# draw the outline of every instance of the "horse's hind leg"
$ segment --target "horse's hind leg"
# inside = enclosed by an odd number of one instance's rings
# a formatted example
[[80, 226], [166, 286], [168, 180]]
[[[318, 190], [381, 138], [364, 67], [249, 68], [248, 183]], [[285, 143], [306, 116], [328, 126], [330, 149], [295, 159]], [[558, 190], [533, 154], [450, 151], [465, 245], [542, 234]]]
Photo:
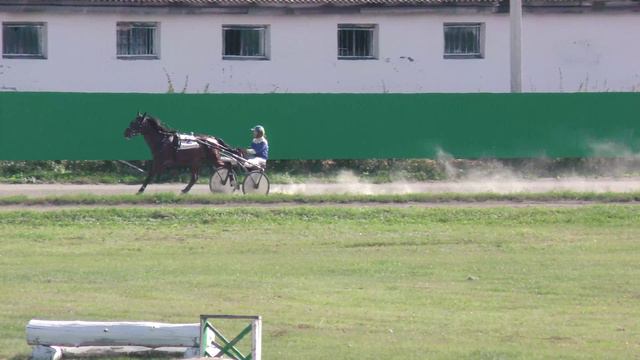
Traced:
[[191, 179], [189, 183], [182, 191], [183, 194], [185, 194], [189, 192], [192, 187], [196, 182], [198, 180], [199, 174], [199, 167], [194, 167], [191, 167]]

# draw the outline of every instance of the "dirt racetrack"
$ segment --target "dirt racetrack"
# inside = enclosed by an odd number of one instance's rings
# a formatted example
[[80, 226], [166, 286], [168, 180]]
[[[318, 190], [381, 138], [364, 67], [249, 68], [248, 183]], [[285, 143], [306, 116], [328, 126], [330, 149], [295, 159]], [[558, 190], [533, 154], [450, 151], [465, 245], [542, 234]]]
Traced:
[[[413, 183], [407, 182], [399, 182], [379, 184], [374, 184], [352, 179], [335, 183], [273, 184], [271, 188], [272, 193], [316, 195], [323, 194], [397, 194], [420, 193], [477, 193], [488, 192], [503, 193], [526, 192], [535, 193], [555, 191], [594, 192], [627, 192], [640, 191], [640, 177], [632, 178], [592, 178], [534, 179], [498, 179], [463, 181], [442, 181]], [[0, 196], [13, 196], [17, 195], [38, 196], [81, 194], [111, 195], [122, 194], [135, 194], [140, 185], [106, 184], [0, 184]], [[151, 184], [147, 189], [147, 193], [170, 192], [178, 193], [185, 184]], [[198, 194], [205, 194], [209, 192], [208, 185], [199, 184], [194, 186], [191, 193]]]

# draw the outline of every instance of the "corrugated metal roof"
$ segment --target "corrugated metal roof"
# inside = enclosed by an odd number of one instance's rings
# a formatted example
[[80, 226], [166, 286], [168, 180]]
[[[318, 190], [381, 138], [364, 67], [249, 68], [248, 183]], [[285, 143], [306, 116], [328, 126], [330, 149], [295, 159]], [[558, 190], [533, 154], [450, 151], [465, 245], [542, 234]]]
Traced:
[[[375, 7], [398, 6], [496, 6], [502, 2], [499, 0], [0, 0], [0, 6], [70, 6], [121, 7], [184, 8], [245, 7], [262, 6], [305, 7], [330, 7], [371, 6]], [[525, 5], [532, 6], [600, 6], [606, 4], [606, 7], [632, 4], [639, 5], [640, 0], [523, 0]], [[508, 0], [501, 1], [508, 3]]]
[[470, 5], [497, 5], [499, 0], [56, 0], [0, 0], [0, 5], [67, 6], [110, 6], [133, 7], [208, 7], [231, 6], [294, 6], [298, 5], [303, 6], [363, 6], [367, 5], [382, 6], [405, 6]]

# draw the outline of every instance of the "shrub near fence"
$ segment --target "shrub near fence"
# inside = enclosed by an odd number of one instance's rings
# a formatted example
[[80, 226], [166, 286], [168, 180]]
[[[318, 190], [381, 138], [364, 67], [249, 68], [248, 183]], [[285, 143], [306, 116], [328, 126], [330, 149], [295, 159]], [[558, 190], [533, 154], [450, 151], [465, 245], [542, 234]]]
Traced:
[[[410, 160], [398, 159], [364, 160], [274, 160], [269, 162], [269, 171], [272, 181], [276, 183], [286, 183], [307, 181], [311, 180], [333, 182], [341, 172], [347, 171], [360, 178], [374, 182], [387, 182], [396, 180], [417, 181], [451, 180], [474, 176], [498, 176], [511, 175], [529, 178], [544, 177], [589, 176], [640, 176], [640, 156], [625, 158], [501, 159], [488, 159], [474, 160], [452, 159], [441, 160], [419, 159]], [[44, 183], [51, 182], [74, 183], [141, 183], [142, 174], [126, 165], [115, 161], [0, 161], [0, 182], [11, 183]], [[186, 171], [173, 171], [165, 174], [159, 181], [164, 182], [187, 182], [188, 175]], [[148, 161], [131, 161], [136, 166], [147, 169]], [[201, 181], [207, 180], [209, 172], [204, 168]]]

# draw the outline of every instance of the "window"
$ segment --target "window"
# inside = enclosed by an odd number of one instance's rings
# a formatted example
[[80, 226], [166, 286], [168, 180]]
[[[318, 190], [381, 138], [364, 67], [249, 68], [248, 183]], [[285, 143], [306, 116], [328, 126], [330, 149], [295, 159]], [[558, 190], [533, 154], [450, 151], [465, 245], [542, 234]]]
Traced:
[[46, 25], [43, 23], [3, 23], [3, 58], [21, 58], [46, 59]]
[[479, 23], [449, 23], [444, 25], [444, 59], [469, 58], [483, 58], [484, 36], [484, 25]]
[[343, 24], [338, 26], [338, 59], [376, 59], [377, 41], [377, 25], [363, 25]]
[[235, 25], [223, 26], [223, 59], [247, 59], [264, 60], [268, 59], [267, 44], [268, 26], [264, 25], [257, 26]]
[[159, 58], [158, 53], [158, 23], [143, 23], [119, 22], [117, 25], [117, 57], [121, 59], [155, 59]]

